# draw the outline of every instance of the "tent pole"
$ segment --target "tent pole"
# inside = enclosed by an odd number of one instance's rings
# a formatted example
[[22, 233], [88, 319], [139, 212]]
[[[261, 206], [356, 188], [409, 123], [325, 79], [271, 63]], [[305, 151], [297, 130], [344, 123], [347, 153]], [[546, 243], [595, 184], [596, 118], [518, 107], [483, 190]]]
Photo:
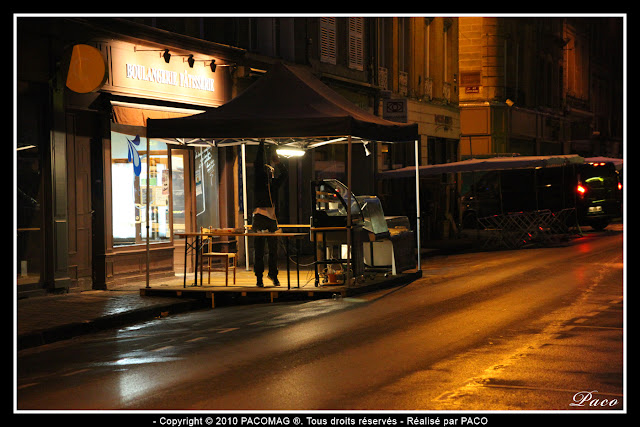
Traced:
[[[247, 203], [246, 173], [246, 144], [242, 142], [241, 149], [242, 163], [243, 201], [243, 229], [246, 234], [248, 230]], [[244, 236], [245, 248], [245, 265], [246, 271], [249, 271], [249, 257], [248, 236]]]
[[348, 137], [347, 175], [347, 185], [348, 189], [347, 198], [347, 270], [345, 278], [347, 286], [350, 286], [350, 282], [351, 276], [350, 272], [351, 266], [351, 249], [352, 239], [351, 232], [352, 234], [351, 198], [352, 190], [351, 192], [352, 179], [351, 181], [352, 175], [351, 171], [352, 167], [352, 143], [351, 134]]
[[500, 212], [502, 216], [504, 214], [503, 203], [503, 196], [501, 183], [501, 179], [502, 171], [500, 170], [497, 171], [498, 175], [499, 192], [500, 200]]
[[415, 141], [415, 153], [416, 191], [416, 221], [417, 243], [417, 270], [421, 272], [421, 234], [420, 223], [421, 219], [420, 214], [420, 195], [419, 172], [419, 143], [417, 139]]
[[150, 230], [149, 221], [150, 217], [149, 213], [150, 205], [150, 192], [149, 194], [150, 186], [150, 139], [146, 137], [147, 141], [147, 155], [146, 178], [146, 288], [149, 288], [150, 274], [149, 270], [150, 266]]

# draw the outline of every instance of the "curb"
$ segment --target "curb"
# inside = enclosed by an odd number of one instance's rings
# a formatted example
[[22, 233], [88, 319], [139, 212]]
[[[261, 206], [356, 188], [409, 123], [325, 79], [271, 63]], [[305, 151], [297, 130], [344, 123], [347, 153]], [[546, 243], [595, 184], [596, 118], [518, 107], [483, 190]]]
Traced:
[[162, 313], [170, 312], [172, 314], [176, 314], [208, 307], [208, 302], [196, 299], [189, 300], [137, 309], [117, 314], [80, 322], [76, 322], [47, 329], [22, 334], [17, 337], [17, 349], [18, 351], [56, 342], [91, 333], [119, 327], [140, 321], [148, 320], [166, 315]]

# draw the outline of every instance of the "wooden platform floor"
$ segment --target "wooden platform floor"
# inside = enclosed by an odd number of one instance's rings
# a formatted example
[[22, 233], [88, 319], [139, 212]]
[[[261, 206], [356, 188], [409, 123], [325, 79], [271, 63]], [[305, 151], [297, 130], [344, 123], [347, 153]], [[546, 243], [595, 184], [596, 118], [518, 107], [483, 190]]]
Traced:
[[321, 276], [319, 286], [315, 286], [314, 269], [300, 269], [299, 280], [295, 269], [290, 272], [290, 285], [288, 286], [286, 270], [279, 272], [280, 286], [274, 286], [268, 278], [263, 277], [264, 287], [257, 287], [255, 275], [252, 271], [248, 271], [243, 267], [239, 267], [236, 273], [236, 282], [233, 284], [233, 274], [229, 273], [229, 283], [225, 286], [224, 272], [212, 272], [208, 283], [207, 272], [203, 272], [202, 283], [199, 274], [196, 287], [193, 273], [187, 274], [186, 283], [183, 276], [157, 281], [152, 285], [140, 288], [140, 296], [167, 296], [210, 299], [212, 307], [227, 305], [266, 302], [277, 302], [297, 300], [309, 300], [327, 298], [344, 297], [373, 290], [409, 283], [421, 276], [420, 271], [412, 271], [392, 276], [379, 273], [368, 273], [361, 277], [352, 286], [323, 284]]

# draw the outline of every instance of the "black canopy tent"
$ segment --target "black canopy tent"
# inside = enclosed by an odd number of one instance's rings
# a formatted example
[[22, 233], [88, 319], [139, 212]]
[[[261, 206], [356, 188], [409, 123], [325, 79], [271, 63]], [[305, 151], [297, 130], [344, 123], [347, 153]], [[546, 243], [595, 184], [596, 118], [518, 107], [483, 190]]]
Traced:
[[[148, 119], [147, 124], [147, 138], [171, 139], [185, 145], [208, 143], [215, 146], [223, 146], [255, 143], [258, 138], [274, 144], [307, 149], [330, 143], [348, 143], [347, 168], [348, 205], [350, 205], [351, 183], [352, 141], [380, 141], [393, 143], [414, 142], [416, 153], [416, 195], [420, 194], [417, 167], [419, 137], [417, 124], [407, 124], [388, 121], [359, 108], [324, 84], [308, 69], [278, 62], [262, 77], [235, 98], [216, 109], [185, 117], [165, 119]], [[420, 265], [419, 199], [417, 202], [417, 230], [418, 270]], [[351, 236], [347, 233], [347, 253], [350, 254]], [[347, 225], [351, 227], [351, 212], [347, 211]]]
[[214, 110], [181, 118], [163, 119], [150, 119], [147, 124], [147, 137], [152, 138], [194, 138], [213, 139], [217, 142], [226, 139], [275, 138], [300, 138], [298, 145], [304, 148], [313, 143], [315, 139], [351, 136], [365, 140], [393, 142], [412, 142], [418, 138], [417, 124], [403, 124], [385, 120], [359, 108], [325, 85], [306, 68], [276, 63], [266, 74], [235, 98]]

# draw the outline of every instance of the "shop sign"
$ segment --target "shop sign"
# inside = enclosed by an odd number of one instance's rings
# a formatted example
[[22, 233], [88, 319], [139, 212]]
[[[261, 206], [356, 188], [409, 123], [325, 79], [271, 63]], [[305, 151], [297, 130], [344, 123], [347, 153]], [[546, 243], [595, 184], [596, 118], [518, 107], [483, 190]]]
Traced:
[[67, 87], [77, 93], [88, 93], [100, 88], [105, 81], [106, 75], [106, 68], [104, 59], [100, 51], [91, 45], [79, 44], [73, 46], [66, 82]]
[[463, 71], [460, 75], [460, 86], [465, 88], [465, 94], [478, 94], [481, 84], [481, 71]]
[[159, 84], [177, 86], [184, 88], [188, 88], [213, 92], [215, 91], [214, 79], [202, 76], [194, 75], [189, 74], [186, 70], [182, 72], [171, 71], [154, 68], [136, 64], [126, 64], [126, 77], [130, 79], [139, 80]]
[[387, 120], [406, 123], [408, 119], [407, 98], [401, 99], [384, 99], [383, 104], [383, 118]]
[[211, 57], [195, 54], [197, 61], [195, 67], [189, 67], [188, 63], [179, 55], [172, 57], [170, 62], [166, 63], [162, 57], [161, 53], [149, 48], [142, 49], [131, 44], [112, 40], [106, 50], [109, 67], [109, 82], [104, 86], [103, 90], [126, 94], [132, 96], [140, 96], [202, 105], [219, 106], [228, 101], [225, 97], [228, 91], [225, 90], [229, 74], [219, 69], [216, 73], [212, 72], [207, 62]]
[[435, 114], [435, 124], [439, 126], [451, 126], [453, 122], [453, 118], [451, 116]]

